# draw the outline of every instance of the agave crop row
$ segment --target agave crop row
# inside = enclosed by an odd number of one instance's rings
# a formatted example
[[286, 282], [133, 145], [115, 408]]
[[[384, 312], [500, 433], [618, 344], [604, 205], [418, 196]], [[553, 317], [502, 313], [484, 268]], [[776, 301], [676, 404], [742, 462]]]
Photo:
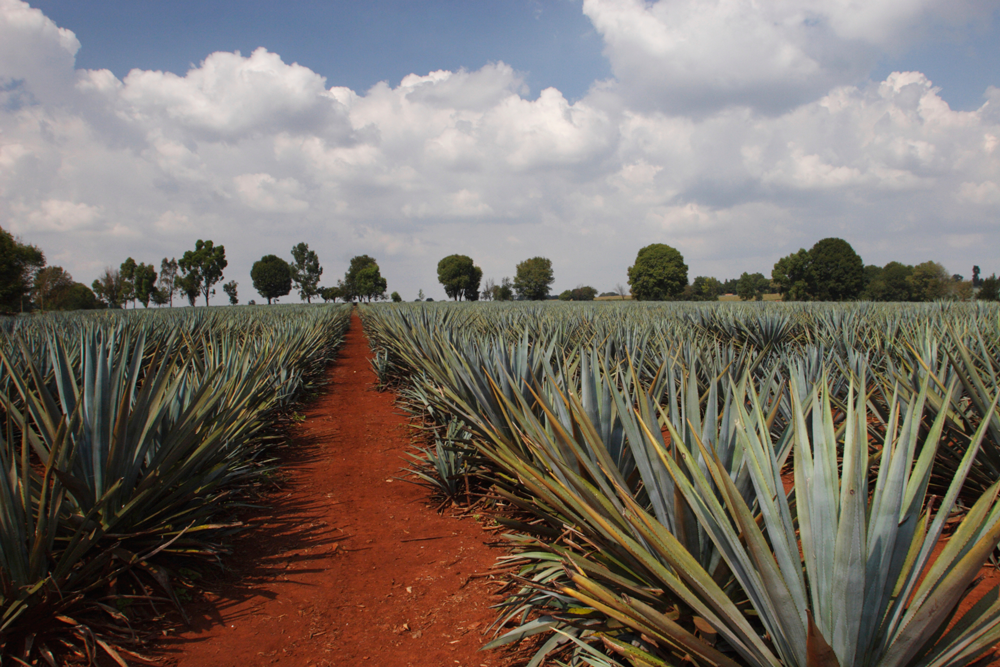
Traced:
[[[954, 665], [975, 663], [1000, 639], [1000, 605], [996, 589], [958, 616], [971, 584], [1000, 537], [997, 466], [1000, 444], [996, 406], [1000, 338], [996, 308], [955, 305], [902, 306], [622, 304], [515, 306], [478, 304], [466, 306], [379, 306], [362, 310], [367, 330], [401, 381], [404, 400], [442, 426], [459, 419], [495, 493], [534, 520], [512, 520], [521, 588], [509, 601], [503, 619], [519, 625], [491, 645], [550, 632], [531, 664], [570, 649], [574, 664], [678, 665], [682, 660], [704, 665]], [[958, 510], [966, 517], [946, 533], [947, 518]]]
[[[266, 469], [266, 439], [261, 436], [277, 414], [316, 381], [341, 342], [349, 320], [349, 306], [307, 308], [229, 309], [43, 317], [7, 322], [0, 344], [0, 658], [57, 660], [60, 651], [92, 653], [99, 646], [120, 660], [113, 640], [124, 636], [127, 621], [118, 608], [126, 598], [114, 596], [111, 587], [140, 572], [171, 596], [165, 557], [216, 558], [226, 528], [223, 499]], [[65, 631], [53, 633], [53, 622]]]

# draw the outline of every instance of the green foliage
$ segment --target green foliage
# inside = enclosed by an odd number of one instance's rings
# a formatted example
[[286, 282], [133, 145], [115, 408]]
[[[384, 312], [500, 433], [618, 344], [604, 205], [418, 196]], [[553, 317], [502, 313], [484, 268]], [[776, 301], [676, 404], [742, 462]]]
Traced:
[[121, 279], [121, 288], [120, 301], [124, 304], [132, 303], [134, 308], [134, 301], [136, 300], [135, 275], [137, 264], [133, 258], [129, 256], [120, 266], [119, 271], [119, 275]]
[[147, 308], [153, 293], [156, 289], [157, 274], [153, 266], [142, 263], [135, 267], [133, 281], [134, 297]]
[[324, 302], [327, 303], [342, 297], [341, 288], [336, 286], [332, 287], [326, 287], [320, 288], [319, 293]]
[[571, 290], [566, 290], [558, 296], [559, 299], [565, 301], [593, 301], [598, 293], [595, 288], [588, 286], [579, 286]]
[[769, 292], [771, 285], [770, 281], [761, 273], [750, 274], [745, 271], [737, 282], [737, 294], [741, 300], [746, 301], [751, 300], [762, 301], [765, 293]]
[[5, 230], [0, 229], [0, 311], [18, 312], [31, 304], [26, 302], [29, 295], [35, 272], [41, 269], [45, 263], [44, 255], [37, 247], [21, 243]]
[[172, 259], [163, 258], [161, 262], [160, 276], [157, 290], [160, 294], [160, 299], [172, 306], [173, 295], [178, 291], [177, 279], [178, 277], [178, 264], [176, 259]]
[[32, 292], [34, 306], [41, 310], [58, 310], [56, 303], [59, 299], [61, 294], [72, 287], [74, 283], [72, 276], [61, 267], [55, 266], [48, 266], [38, 271], [35, 276]]
[[691, 300], [704, 301], [717, 301], [719, 296], [724, 293], [723, 288], [723, 284], [718, 279], [711, 277], [700, 276], [695, 278], [691, 286]]
[[229, 299], [231, 305], [236, 305], [239, 303], [238, 298], [238, 284], [235, 280], [231, 280], [223, 285], [223, 289]]
[[551, 260], [541, 257], [535, 257], [523, 261], [517, 265], [515, 277], [512, 286], [520, 298], [526, 300], [543, 300], [548, 297], [551, 285], [554, 281], [554, 277]]
[[318, 285], [323, 271], [315, 251], [309, 249], [308, 243], [300, 242], [291, 251], [294, 261], [291, 265], [291, 277], [299, 292], [299, 297], [310, 303], [312, 297], [319, 295]]
[[931, 261], [927, 261], [914, 267], [907, 281], [910, 285], [911, 297], [913, 301], [933, 301], [947, 298], [951, 296], [953, 286], [950, 274], [941, 264]]
[[224, 270], [228, 264], [226, 259], [224, 246], [215, 247], [213, 241], [198, 240], [194, 251], [186, 251], [178, 264], [180, 269], [185, 270], [185, 292], [197, 285], [198, 291], [205, 297], [205, 305], [209, 306], [209, 297], [213, 286], [222, 279]]
[[847, 242], [838, 238], [827, 238], [818, 242], [808, 251], [802, 249], [779, 260], [772, 269], [772, 280], [784, 301], [802, 301], [806, 300], [835, 301], [853, 300], [860, 297], [866, 285], [865, 269], [861, 259]]
[[393, 291], [390, 296], [391, 301], [395, 303], [399, 303], [402, 302], [402, 298], [398, 292], [397, 291]]
[[349, 268], [339, 286], [341, 290], [341, 295], [345, 300], [352, 301], [356, 299], [363, 299], [369, 302], [373, 299], [384, 299], [387, 286], [387, 282], [381, 275], [378, 264], [375, 259], [367, 255], [352, 257]]
[[252, 265], [251, 276], [254, 287], [262, 297], [266, 297], [270, 305], [275, 298], [287, 295], [290, 291], [292, 282], [290, 265], [284, 260], [272, 253], [263, 257]]
[[639, 250], [635, 263], [628, 270], [628, 281], [633, 299], [639, 301], [660, 301], [674, 299], [680, 297], [688, 283], [688, 269], [680, 252], [665, 244], [651, 244]]
[[475, 301], [479, 299], [479, 288], [482, 276], [482, 270], [474, 264], [469, 256], [454, 254], [441, 259], [437, 268], [438, 280], [443, 286], [448, 297], [457, 300], [464, 300]]
[[120, 308], [123, 303], [123, 295], [125, 292], [123, 281], [118, 270], [106, 267], [101, 276], [93, 281], [92, 286], [93, 291], [97, 297], [107, 308]]
[[1000, 281], [994, 273], [987, 278], [980, 280], [980, 286], [976, 296], [978, 300], [995, 302], [1000, 300]]

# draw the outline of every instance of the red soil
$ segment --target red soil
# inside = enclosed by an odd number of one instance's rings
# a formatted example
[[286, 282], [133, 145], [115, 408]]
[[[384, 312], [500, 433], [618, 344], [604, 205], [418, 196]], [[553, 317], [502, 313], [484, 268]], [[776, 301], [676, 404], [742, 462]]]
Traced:
[[486, 575], [501, 552], [484, 544], [489, 538], [478, 523], [436, 514], [425, 489], [399, 480], [403, 454], [410, 444], [407, 419], [394, 407], [392, 394], [375, 392], [369, 350], [356, 314], [344, 345], [328, 376], [329, 384], [321, 397], [304, 408], [305, 421], [294, 429], [292, 455], [281, 464], [290, 481], [268, 506], [248, 519], [253, 527], [236, 542], [228, 573], [206, 585], [203, 600], [185, 606], [191, 618], [190, 628], [164, 638], [157, 652], [170, 664], [182, 667], [376, 665], [385, 667], [498, 666], [509, 664], [504, 654], [477, 650], [489, 639], [482, 634], [495, 617], [497, 581]]

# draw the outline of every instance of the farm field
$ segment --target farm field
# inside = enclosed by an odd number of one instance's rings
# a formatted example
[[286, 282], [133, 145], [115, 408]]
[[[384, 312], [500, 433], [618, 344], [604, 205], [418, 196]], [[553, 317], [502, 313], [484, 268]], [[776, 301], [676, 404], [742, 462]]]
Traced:
[[437, 467], [443, 492], [458, 494], [454, 481], [472, 474], [489, 487], [509, 526], [521, 588], [507, 600], [505, 620], [517, 627], [492, 644], [538, 634], [537, 655], [575, 664], [606, 665], [714, 664], [739, 665], [969, 664], [988, 655], [1000, 636], [997, 590], [974, 586], [992, 557], [1000, 534], [1000, 507], [997, 503], [1000, 423], [997, 419], [998, 309], [979, 305], [680, 304], [373, 306], [360, 312], [378, 349], [380, 375], [399, 386], [402, 400], [439, 425], [442, 441], [426, 458]]
[[[360, 664], [366, 659], [394, 665], [661, 665], [953, 665], [987, 661], [1000, 636], [995, 546], [1000, 538], [1000, 421], [996, 414], [1000, 308], [981, 304], [626, 304], [376, 304], [357, 307], [352, 328], [350, 306], [245, 308], [36, 318], [7, 322], [3, 342], [2, 541], [4, 656], [47, 662], [49, 657], [140, 662], [137, 652], [175, 665]], [[433, 510], [472, 502], [481, 523], [500, 527], [502, 550], [483, 545], [500, 534]], [[173, 626], [152, 619], [175, 607], [189, 616], [189, 627], [172, 611]], [[166, 633], [151, 645], [141, 634], [147, 626]]]

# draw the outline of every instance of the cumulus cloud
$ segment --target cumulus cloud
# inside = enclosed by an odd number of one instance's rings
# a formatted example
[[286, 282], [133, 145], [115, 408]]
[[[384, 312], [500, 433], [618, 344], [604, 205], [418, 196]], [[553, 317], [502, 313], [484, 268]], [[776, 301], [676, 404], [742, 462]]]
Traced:
[[75, 37], [20, 1], [0, 0], [0, 107], [0, 224], [38, 246], [86, 283], [102, 268], [131, 256], [146, 263], [181, 254], [202, 237], [227, 246], [228, 276], [249, 287], [249, 266], [264, 253], [286, 255], [302, 240], [317, 250], [331, 280], [345, 270], [351, 255], [376, 255], [392, 288], [411, 298], [419, 287], [434, 295], [436, 261], [455, 252], [470, 254], [494, 279], [512, 275], [517, 262], [541, 253], [554, 261], [559, 289], [585, 283], [604, 290], [621, 281], [640, 246], [663, 241], [682, 250], [694, 275], [738, 276], [742, 271], [768, 271], [778, 257], [829, 235], [848, 239], [868, 262], [941, 260], [954, 271], [990, 260], [980, 252], [1000, 242], [1000, 90], [992, 88], [977, 112], [952, 111], [923, 73], [898, 71], [880, 82], [857, 77], [872, 54], [904, 41], [940, 5], [874, 1], [853, 14], [845, 3], [783, 1], [754, 6], [742, 1], [644, 3], [633, 0], [586, 0], [584, 8], [604, 37], [617, 76], [574, 103], [552, 87], [533, 95], [518, 72], [500, 61], [473, 71], [433, 71], [360, 91], [331, 86], [318, 74], [267, 51], [211, 54], [184, 75], [134, 70], [121, 80], [108, 71], [74, 70]]
[[635, 106], [685, 113], [707, 113], [732, 105], [743, 105], [768, 113], [779, 113], [819, 97], [833, 86], [854, 83], [866, 76], [881, 54], [901, 48], [919, 38], [925, 26], [945, 22], [961, 25], [990, 12], [987, 3], [970, 0], [924, 0], [918, 3], [895, 0], [781, 0], [769, 2], [745, 0], [584, 0], [583, 9], [604, 39], [619, 91]]

